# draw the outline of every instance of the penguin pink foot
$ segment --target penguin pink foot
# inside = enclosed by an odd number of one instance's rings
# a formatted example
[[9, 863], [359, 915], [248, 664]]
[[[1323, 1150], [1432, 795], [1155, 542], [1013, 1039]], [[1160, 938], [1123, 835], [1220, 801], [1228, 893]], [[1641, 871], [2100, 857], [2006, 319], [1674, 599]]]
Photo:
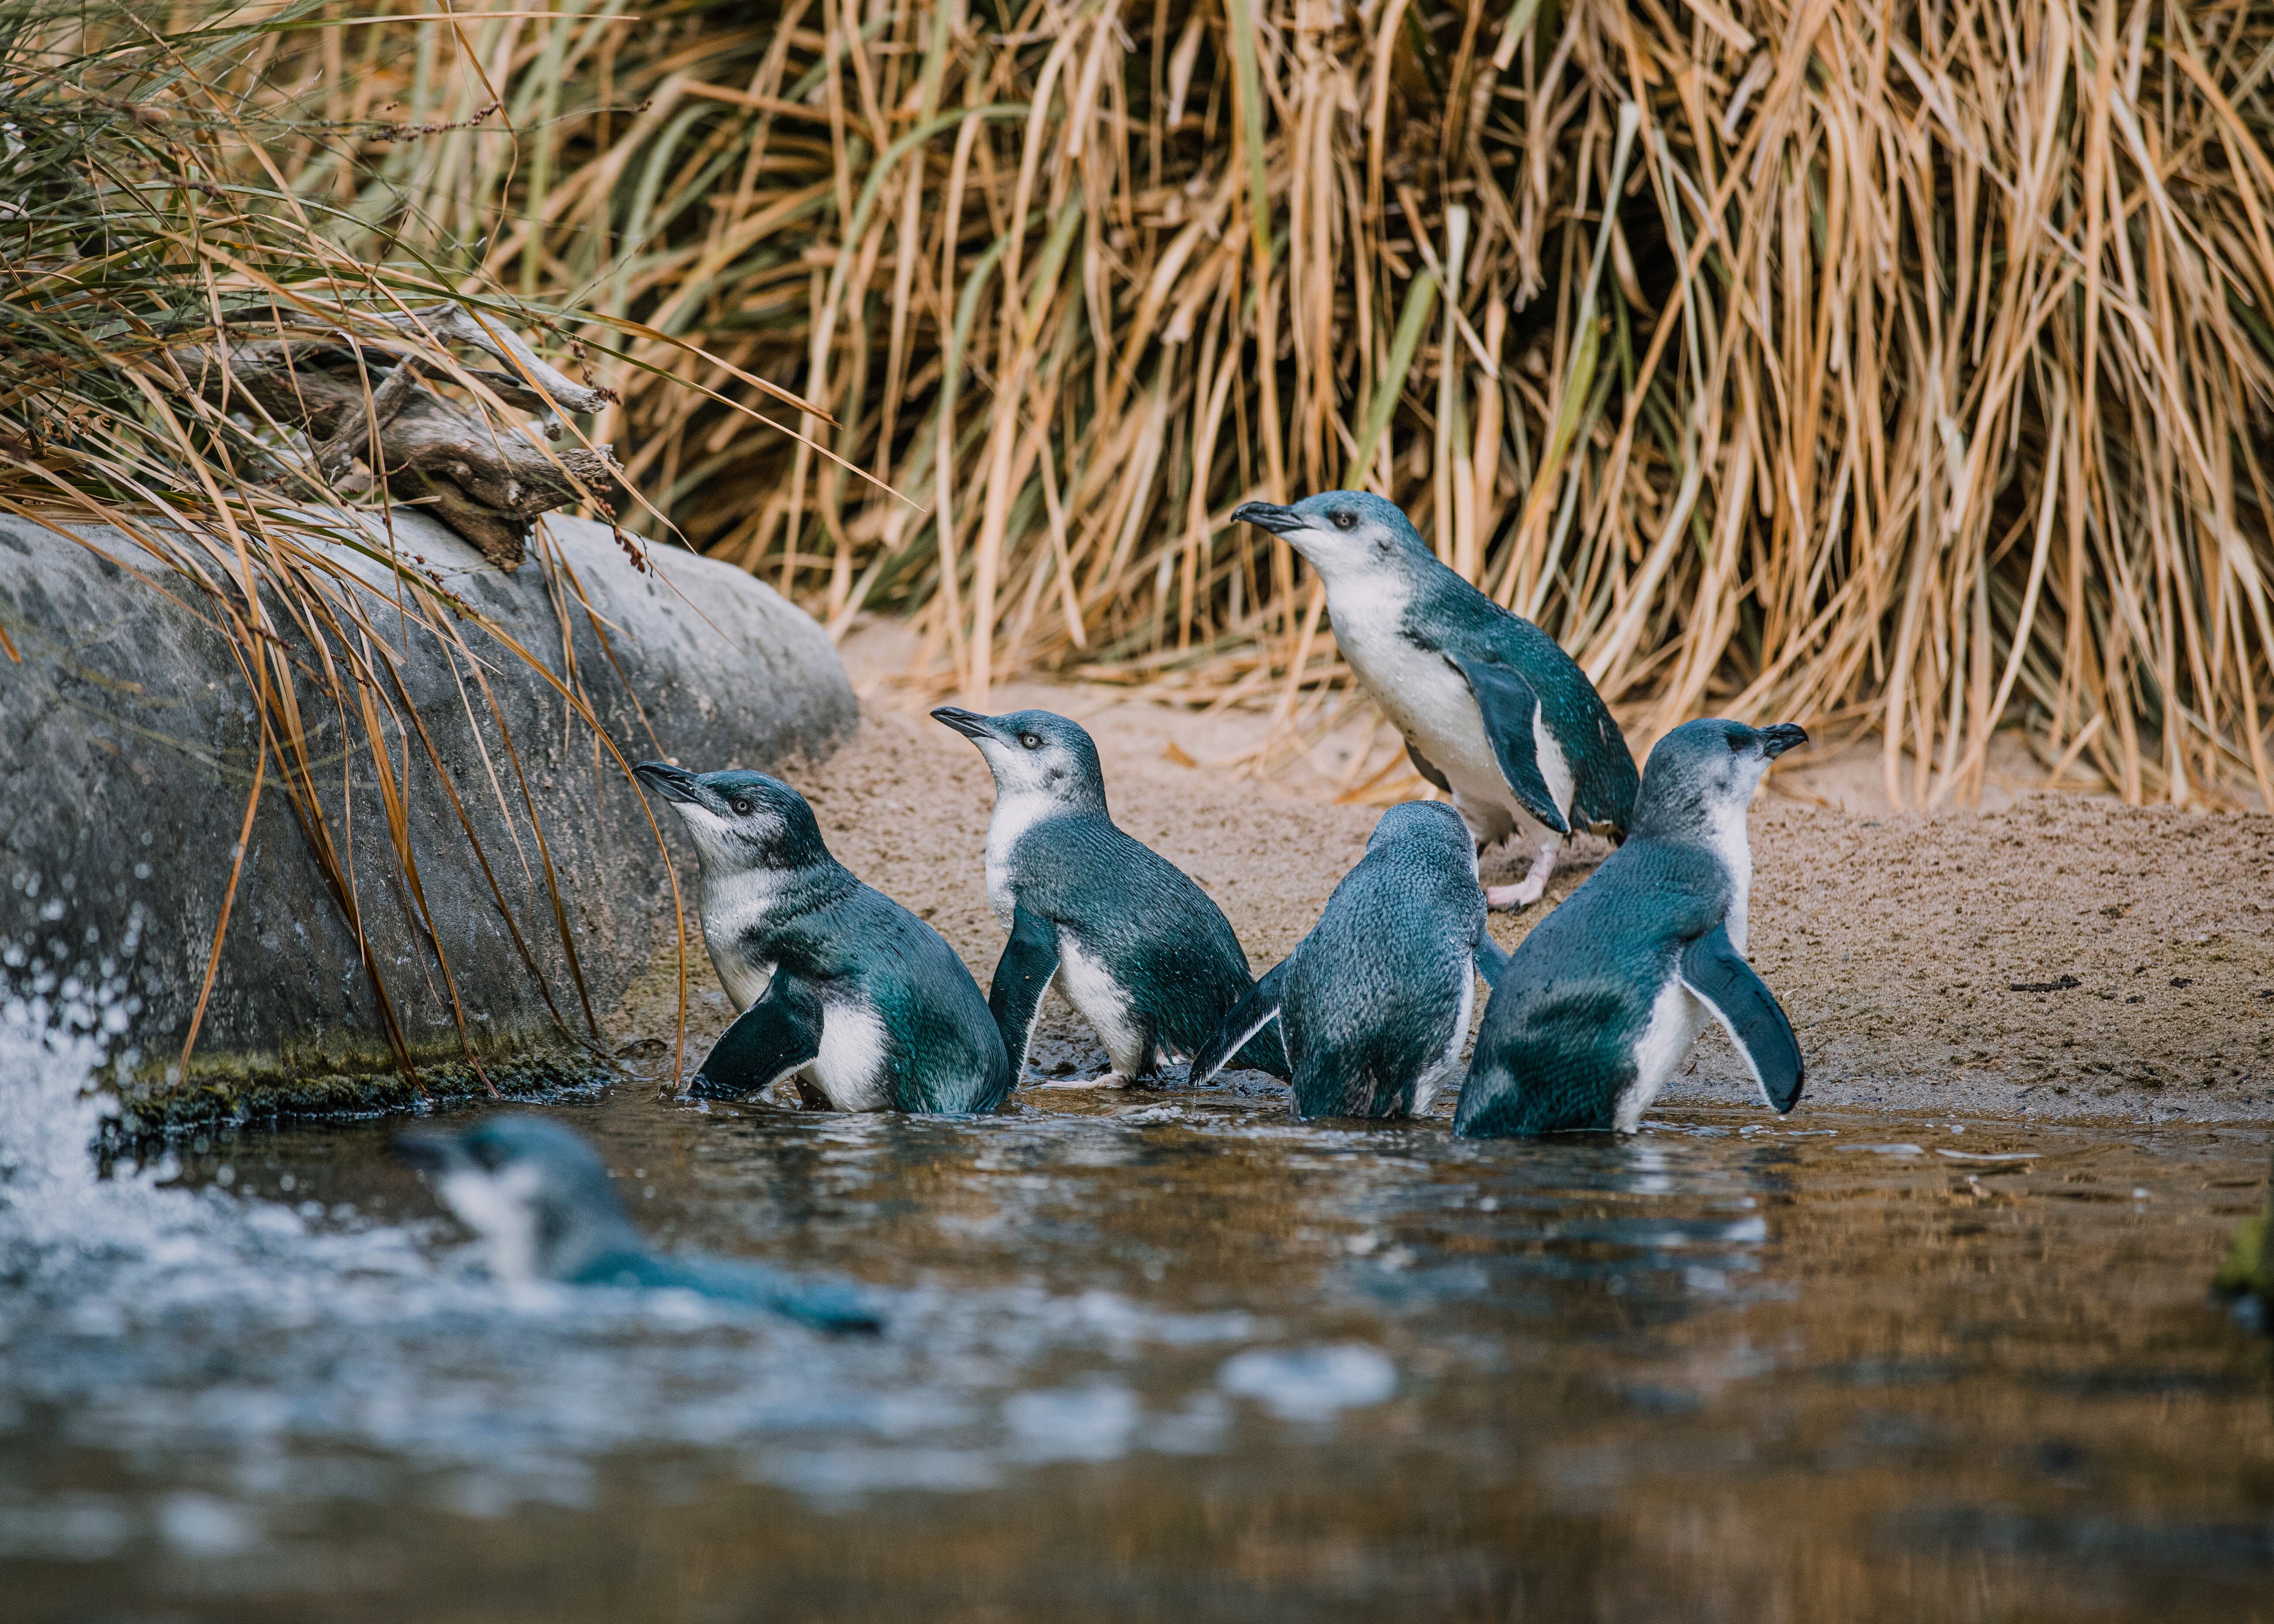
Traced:
[[1544, 893], [1556, 861], [1556, 850], [1552, 845], [1540, 849], [1530, 869], [1524, 879], [1512, 885], [1485, 887], [1484, 893], [1488, 908], [1520, 909], [1539, 901]]
[[1121, 1089], [1129, 1086], [1129, 1079], [1118, 1071], [1110, 1071], [1095, 1079], [1076, 1079], [1032, 1085], [1036, 1090], [1055, 1089], [1073, 1090]]

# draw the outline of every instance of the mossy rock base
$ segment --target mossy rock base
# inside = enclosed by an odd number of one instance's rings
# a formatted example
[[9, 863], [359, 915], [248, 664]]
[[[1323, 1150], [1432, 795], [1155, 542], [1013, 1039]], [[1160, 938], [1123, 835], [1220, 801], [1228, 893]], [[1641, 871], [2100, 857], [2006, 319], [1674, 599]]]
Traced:
[[538, 1057], [486, 1066], [480, 1073], [462, 1061], [420, 1068], [414, 1081], [400, 1072], [284, 1075], [207, 1081], [169, 1091], [160, 1090], [126, 1101], [117, 1132], [127, 1139], [222, 1125], [240, 1126], [301, 1118], [362, 1118], [414, 1112], [442, 1106], [495, 1100], [526, 1101], [589, 1091], [619, 1079], [604, 1063]]
[[[297, 679], [301, 749], [289, 760], [267, 741], [238, 655], [218, 628], [243, 611], [117, 529], [62, 531], [0, 515], [0, 625], [22, 659], [0, 659], [0, 998], [41, 1002], [84, 1026], [107, 1007], [126, 1017], [109, 1064], [139, 1121], [157, 1124], [413, 1109], [423, 1100], [487, 1095], [469, 1049], [503, 1095], [589, 1083], [620, 1040], [616, 1011], [651, 959], [674, 896], [666, 848], [691, 880], [692, 859], [673, 819], [661, 832], [622, 763], [664, 756], [697, 771], [743, 766], [780, 772], [825, 756], [857, 723], [857, 704], [832, 644], [818, 624], [739, 569], [674, 548], [631, 549], [603, 524], [550, 518], [531, 559], [509, 575], [423, 515], [322, 512], [303, 515], [335, 605], [354, 605], [362, 623], [320, 647], [289, 603], [263, 601]], [[389, 548], [515, 641], [542, 670], [468, 618], [422, 622], [386, 560]], [[334, 699], [320, 679], [363, 663], [375, 692]], [[259, 796], [232, 898], [232, 856], [258, 782]], [[208, 992], [207, 967], [226, 898], [230, 921]], [[579, 693], [604, 740], [562, 698]], [[194, 1021], [198, 1034], [185, 1073], [178, 1059]]]

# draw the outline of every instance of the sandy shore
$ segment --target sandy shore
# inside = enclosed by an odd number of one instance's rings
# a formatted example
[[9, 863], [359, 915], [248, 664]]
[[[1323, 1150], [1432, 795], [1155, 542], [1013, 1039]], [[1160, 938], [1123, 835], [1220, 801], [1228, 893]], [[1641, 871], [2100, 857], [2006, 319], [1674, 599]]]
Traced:
[[[1860, 789], [1873, 775], [1802, 752], [1756, 800], [1751, 959], [1791, 1015], [1809, 1062], [1808, 1105], [2029, 1116], [2193, 1122], [2274, 1118], [2274, 817], [2128, 808], [2102, 798], [2034, 792], [2008, 777], [1986, 811], [1890, 812]], [[1220, 759], [1258, 735], [1262, 719], [1241, 711], [1209, 718], [1091, 688], [1024, 685], [996, 695], [995, 710], [1041, 704], [1083, 718], [1097, 738], [1116, 822], [1195, 876], [1224, 908], [1259, 973], [1297, 943], [1361, 849], [1380, 808], [1333, 803], [1333, 784], [1299, 765], [1261, 781], [1178, 761]], [[1004, 936], [984, 901], [982, 853], [993, 792], [975, 749], [870, 678], [860, 733], [830, 761], [792, 777], [811, 800], [833, 853], [857, 874], [932, 922], [987, 984]], [[1065, 1076], [1103, 1071], [1105, 1056], [1085, 1026], [1053, 994], [1035, 1051], [1038, 1067]], [[1666, 1095], [1668, 1103], [1758, 1100], [1715, 1034]], [[697, 1058], [728, 1012], [697, 944], [689, 1046]], [[669, 1033], [668, 966], [629, 1013], [635, 1032]], [[1549, 891], [1551, 905], [1577, 887], [1604, 848], [1570, 852]], [[1494, 915], [1495, 937], [1512, 946], [1542, 912]], [[1487, 858], [1487, 877], [1513, 877], [1507, 862]]]

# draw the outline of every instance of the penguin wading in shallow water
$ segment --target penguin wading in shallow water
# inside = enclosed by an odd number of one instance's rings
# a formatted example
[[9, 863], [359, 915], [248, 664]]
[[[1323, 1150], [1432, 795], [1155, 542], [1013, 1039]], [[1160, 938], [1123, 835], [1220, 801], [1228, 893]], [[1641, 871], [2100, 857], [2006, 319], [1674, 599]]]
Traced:
[[878, 1315], [856, 1289], [842, 1283], [800, 1280], [741, 1260], [658, 1256], [650, 1251], [626, 1215], [606, 1168], [594, 1152], [573, 1130], [538, 1116], [512, 1116], [486, 1119], [459, 1133], [412, 1132], [395, 1140], [395, 1154], [428, 1175], [441, 1199], [483, 1240], [493, 1274], [502, 1281], [548, 1280], [568, 1285], [693, 1291], [713, 1299], [765, 1308], [817, 1328], [839, 1331], [879, 1330]]
[[1496, 977], [1456, 1114], [1455, 1133], [1472, 1137], [1532, 1135], [1567, 1130], [1633, 1131], [1710, 1018], [1722, 1023], [1773, 1109], [1788, 1113], [1801, 1095], [1805, 1065], [1791, 1027], [1776, 998], [1744, 959], [1751, 866], [1746, 808], [1771, 760], [1807, 739], [1788, 723], [1758, 730], [1728, 720], [1695, 720], [1671, 732], [1653, 749], [1639, 788], [1629, 839], [1519, 944]]
[[1401, 733], [1417, 771], [1450, 795], [1480, 851], [1513, 834], [1534, 859], [1523, 881], [1483, 893], [1493, 907], [1528, 906], [1544, 893], [1562, 841], [1577, 826], [1619, 840], [1626, 835], [1636, 791], [1637, 772], [1620, 729], [1585, 673], [1541, 628], [1501, 607], [1439, 560], [1396, 505], [1371, 493], [1330, 491], [1288, 507], [1250, 501], [1231, 515], [1284, 537], [1320, 574], [1337, 645], [1383, 713]]
[[701, 859], [700, 914], [705, 942], [723, 987], [742, 1012], [708, 1056], [691, 1091], [704, 1097], [739, 1098], [794, 1077], [806, 1102], [837, 1109], [969, 1113], [994, 1111], [1012, 1087], [1012, 1072], [993, 1019], [968, 968], [934, 929], [852, 875], [828, 853], [808, 802], [788, 786], [757, 771], [696, 774], [658, 762], [634, 768], [641, 781], [678, 810]]
[[1442, 803], [1408, 802], [1387, 810], [1371, 834], [1364, 858], [1339, 882], [1314, 930], [1230, 1012], [1216, 1037], [1192, 1063], [1193, 1079], [1201, 1083], [1224, 1063], [1230, 1050], [1276, 1020], [1291, 1063], [1296, 1116], [1383, 1117], [1425, 1113], [1442, 1083], [1455, 1074], [1469, 1026], [1480, 964], [1488, 975], [1507, 959], [1486, 931], [1487, 913], [1469, 832], [1453, 808]]
[[[990, 999], [1015, 1075], [1021, 1074], [1040, 999], [1052, 980], [1102, 1039], [1114, 1070], [1096, 1085], [1113, 1087], [1149, 1075], [1164, 1050], [1189, 1056], [1214, 1034], [1222, 1018], [1253, 986], [1246, 958], [1220, 909], [1188, 876], [1111, 822], [1095, 743], [1081, 726], [1056, 713], [1029, 710], [991, 718], [945, 706], [930, 714], [977, 745], [997, 786], [985, 856], [988, 899], [1011, 936], [995, 974]], [[1237, 1064], [1286, 1076], [1285, 1056], [1275, 1034], [1266, 1034], [1240, 1051]]]

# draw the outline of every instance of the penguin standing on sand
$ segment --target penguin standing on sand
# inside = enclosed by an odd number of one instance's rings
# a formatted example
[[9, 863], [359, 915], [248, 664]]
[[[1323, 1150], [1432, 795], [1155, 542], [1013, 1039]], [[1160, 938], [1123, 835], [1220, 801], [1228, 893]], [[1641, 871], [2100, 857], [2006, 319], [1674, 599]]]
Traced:
[[808, 1103], [846, 1111], [885, 1109], [948, 1114], [994, 1111], [1013, 1081], [996, 1026], [968, 968], [937, 932], [886, 897], [860, 882], [828, 853], [808, 802], [788, 786], [757, 771], [695, 774], [661, 762], [634, 768], [644, 785], [674, 805], [698, 849], [702, 876], [700, 911], [705, 941], [722, 984], [742, 1012], [706, 1058], [692, 1092], [708, 1097], [739, 1098], [794, 1076]]
[[[1015, 1076], [1022, 1073], [1039, 1002], [1052, 979], [1103, 1040], [1113, 1069], [1096, 1086], [1118, 1086], [1151, 1074], [1163, 1050], [1190, 1056], [1214, 1034], [1222, 1018], [1252, 987], [1247, 960], [1222, 911], [1187, 875], [1114, 825], [1109, 815], [1097, 753], [1088, 732], [1067, 718], [1038, 710], [991, 717], [945, 706], [930, 714], [977, 745], [997, 785], [985, 856], [988, 899], [1011, 936], [995, 974], [990, 999]], [[1285, 1060], [1276, 1038], [1268, 1036], [1243, 1051], [1239, 1063], [1284, 1076]]]
[[755, 1264], [727, 1259], [661, 1257], [650, 1251], [626, 1215], [604, 1164], [575, 1132], [540, 1116], [510, 1116], [484, 1120], [458, 1134], [412, 1132], [395, 1140], [395, 1154], [430, 1176], [441, 1199], [484, 1241], [493, 1274], [503, 1282], [548, 1280], [567, 1285], [690, 1290], [708, 1297], [765, 1308], [818, 1329], [874, 1332], [881, 1327], [877, 1312], [850, 1286], [827, 1282], [802, 1282]]
[[1532, 1135], [1570, 1130], [1632, 1132], [1710, 1018], [1724, 1026], [1773, 1109], [1788, 1113], [1801, 1094], [1805, 1066], [1791, 1027], [1776, 998], [1744, 959], [1751, 865], [1746, 808], [1771, 760], [1807, 740], [1800, 726], [1782, 723], [1760, 731], [1728, 720], [1697, 720], [1672, 731], [1652, 751], [1636, 800], [1630, 838], [1520, 943], [1496, 977], [1456, 1114], [1455, 1133], [1472, 1137]]
[[1480, 851], [1513, 834], [1535, 859], [1523, 881], [1484, 891], [1491, 907], [1525, 907], [1543, 895], [1561, 843], [1577, 826], [1619, 839], [1626, 835], [1638, 782], [1633, 761], [1619, 728], [1585, 674], [1541, 628], [1499, 606], [1439, 560], [1396, 505], [1369, 492], [1327, 492], [1290, 507], [1250, 501], [1231, 515], [1283, 536], [1323, 581], [1337, 643], [1382, 710], [1401, 733], [1416, 769], [1452, 797]]
[[1442, 803], [1412, 802], [1392, 807], [1375, 825], [1362, 860], [1336, 887], [1316, 927], [1236, 1006], [1191, 1067], [1194, 1083], [1205, 1082], [1236, 1048], [1276, 1020], [1291, 1063], [1296, 1116], [1386, 1117], [1425, 1113], [1442, 1084], [1455, 1073], [1469, 1026], [1480, 964], [1488, 975], [1507, 959], [1486, 931], [1487, 913], [1469, 832], [1453, 808]]

